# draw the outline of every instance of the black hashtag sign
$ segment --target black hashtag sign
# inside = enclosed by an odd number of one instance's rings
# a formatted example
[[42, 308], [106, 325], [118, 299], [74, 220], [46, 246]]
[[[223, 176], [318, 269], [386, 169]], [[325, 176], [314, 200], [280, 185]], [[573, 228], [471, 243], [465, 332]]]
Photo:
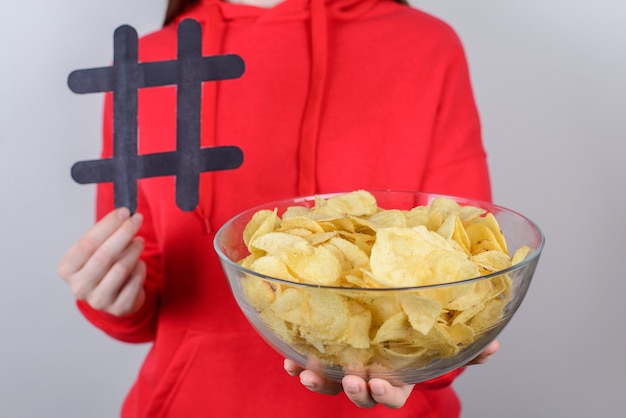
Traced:
[[[202, 148], [200, 143], [202, 82], [239, 78], [244, 72], [244, 61], [237, 55], [202, 56], [201, 26], [194, 20], [186, 19], [178, 26], [178, 55], [176, 60], [138, 63], [138, 36], [134, 28], [126, 25], [117, 28], [114, 34], [114, 57], [113, 66], [73, 71], [68, 78], [68, 85], [73, 92], [80, 94], [112, 91], [113, 95], [113, 158], [78, 162], [71, 168], [72, 179], [81, 184], [112, 182], [114, 186], [114, 207], [127, 207], [135, 213], [137, 202], [137, 180], [144, 177], [176, 176], [176, 203], [182, 210], [189, 211], [194, 210], [198, 202], [200, 172], [235, 169], [243, 163], [243, 154], [237, 146], [221, 146]], [[177, 138], [175, 151], [142, 155], [138, 155], [137, 136], [137, 116], [138, 88], [177, 85]]]

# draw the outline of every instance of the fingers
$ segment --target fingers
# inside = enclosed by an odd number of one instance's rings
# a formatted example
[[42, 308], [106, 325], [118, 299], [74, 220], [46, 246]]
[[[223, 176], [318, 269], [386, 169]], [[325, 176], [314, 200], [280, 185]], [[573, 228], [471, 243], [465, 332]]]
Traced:
[[371, 408], [379, 404], [392, 409], [397, 409], [402, 407], [406, 402], [412, 390], [414, 385], [394, 386], [389, 382], [383, 379], [373, 378], [367, 382], [359, 376], [349, 375], [343, 378], [342, 382], [344, 390], [349, 399], [358, 406], [362, 408]]
[[92, 250], [90, 256], [84, 263], [79, 271], [75, 274], [78, 278], [82, 279], [87, 291], [103, 278], [116, 263], [120, 268], [124, 268], [117, 263], [122, 259], [123, 255], [128, 249], [140, 226], [142, 221], [142, 215], [136, 214], [122, 222], [112, 233], [107, 236], [98, 231], [104, 239], [103, 241], [97, 241], [90, 239], [87, 241], [98, 242], [99, 246]]
[[339, 383], [326, 380], [314, 372], [303, 368], [293, 361], [285, 358], [284, 363], [284, 368], [288, 374], [294, 377], [299, 377], [302, 385], [303, 385], [313, 392], [331, 395], [335, 395], [342, 392], [342, 387]]
[[295, 377], [299, 376], [300, 374], [304, 369], [298, 365], [298, 364], [291, 360], [285, 358], [284, 363], [284, 368], [285, 370], [290, 376]]
[[374, 378], [368, 382], [369, 392], [374, 401], [389, 408], [396, 409], [401, 408], [406, 402], [413, 389], [414, 385], [394, 386], [389, 382], [383, 379]]
[[[144, 247], [142, 238], [136, 237], [104, 274], [102, 278], [82, 299], [86, 301], [92, 308], [99, 310], [105, 310], [115, 304], [126, 306], [129, 292], [133, 290], [137, 283], [143, 285], [143, 276], [139, 276], [142, 272], [139, 262], [139, 258]], [[125, 300], [119, 300], [120, 297], [125, 297]], [[82, 295], [75, 295], [80, 299]]]
[[376, 401], [370, 393], [367, 382], [360, 377], [352, 375], [347, 375], [342, 380], [342, 387], [347, 397], [356, 405], [362, 408], [373, 408], [377, 403]]
[[305, 370], [300, 373], [300, 382], [306, 387], [310, 390], [317, 393], [329, 395], [336, 395], [342, 392], [342, 387], [340, 383], [335, 382], [327, 380], [323, 378], [316, 373], [310, 370]]
[[472, 365], [483, 364], [487, 362], [490, 356], [496, 353], [499, 349], [500, 345], [498, 340], [494, 340], [487, 348], [471, 361], [467, 365]]
[[119, 316], [125, 315], [136, 312], [145, 303], [145, 291], [143, 285], [146, 275], [146, 264], [140, 260], [136, 265], [128, 281], [120, 291], [115, 301], [107, 310], [111, 314]]
[[335, 395], [342, 392], [341, 384], [331, 381], [325, 379], [314, 372], [303, 368], [292, 360], [286, 359], [284, 361], [284, 368], [288, 374], [294, 377], [299, 377], [302, 385], [303, 385], [313, 392], [331, 395]]
[[58, 274], [65, 280], [83, 268], [84, 265], [105, 240], [125, 222], [130, 218], [130, 211], [126, 208], [120, 208], [109, 213], [91, 228], [66, 252], [61, 261], [58, 268]]
[[69, 285], [73, 294], [77, 299], [86, 301], [93, 308], [111, 313], [118, 316], [136, 311], [143, 304], [145, 297], [143, 286], [146, 274], [146, 268], [140, 258], [144, 245], [143, 239], [136, 236], [143, 220], [142, 215], [137, 213], [131, 216], [127, 208], [120, 208], [109, 213], [85, 233], [66, 253], [59, 264], [58, 273]]
[[401, 408], [406, 402], [413, 388], [413, 385], [401, 386], [394, 386], [386, 380], [380, 379], [371, 379], [368, 383], [361, 377], [354, 375], [348, 375], [343, 378], [341, 384], [324, 379], [311, 370], [304, 369], [294, 362], [290, 360], [284, 360], [284, 367], [288, 374], [292, 376], [299, 376], [302, 384], [310, 390], [314, 392], [330, 395], [335, 395], [343, 391], [352, 402], [359, 407], [364, 408], [371, 408], [379, 404], [394, 409]]

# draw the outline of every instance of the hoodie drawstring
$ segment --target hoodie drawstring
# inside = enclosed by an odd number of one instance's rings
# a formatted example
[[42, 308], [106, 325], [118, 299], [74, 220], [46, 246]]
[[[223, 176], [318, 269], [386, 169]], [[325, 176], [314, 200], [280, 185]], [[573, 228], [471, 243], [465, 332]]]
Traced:
[[[217, 145], [216, 137], [217, 121], [217, 110], [218, 82], [212, 82], [203, 83], [202, 92], [202, 108], [201, 147], [212, 147]], [[209, 56], [219, 55], [222, 51], [224, 25], [219, 1], [205, 2], [206, 23], [203, 29], [203, 56]], [[215, 177], [213, 172], [201, 173], [200, 182], [200, 194], [199, 203], [196, 211], [204, 223], [205, 231], [208, 235], [212, 233], [211, 215], [213, 211], [214, 197], [214, 185]]]
[[[315, 194], [318, 190], [316, 175], [317, 147], [325, 85], [327, 76], [328, 48], [328, 29], [326, 0], [309, 0], [310, 70], [307, 96], [300, 128], [298, 154], [297, 193], [301, 195]], [[203, 55], [217, 55], [222, 53], [225, 27], [220, 0], [203, 1], [203, 14], [206, 18], [203, 30]], [[202, 133], [201, 143], [202, 147], [216, 146], [218, 82], [203, 83], [202, 102]], [[203, 221], [206, 234], [211, 234], [214, 228], [211, 219], [214, 202], [214, 173], [209, 172], [200, 174], [200, 198], [196, 212]]]
[[309, 81], [309, 90], [306, 102], [300, 131], [298, 163], [298, 193], [303, 196], [317, 193], [316, 165], [318, 137], [320, 125], [322, 105], [327, 73], [328, 51], [328, 27], [325, 0], [310, 0], [310, 55], [311, 65]]

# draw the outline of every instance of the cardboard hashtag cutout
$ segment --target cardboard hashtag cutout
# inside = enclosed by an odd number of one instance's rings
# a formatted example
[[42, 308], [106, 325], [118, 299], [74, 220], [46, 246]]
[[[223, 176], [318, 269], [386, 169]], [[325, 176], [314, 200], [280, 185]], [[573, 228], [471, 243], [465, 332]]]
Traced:
[[[134, 214], [137, 204], [137, 181], [141, 178], [164, 176], [176, 176], [176, 203], [181, 210], [188, 211], [194, 210], [198, 203], [200, 172], [236, 169], [243, 163], [243, 153], [237, 146], [221, 146], [202, 148], [200, 143], [201, 121], [201, 98], [203, 82], [239, 78], [244, 72], [244, 61], [237, 55], [202, 56], [202, 38], [200, 25], [194, 20], [186, 19], [178, 26], [178, 54], [176, 60], [138, 63], [138, 36], [134, 28], [126, 25], [117, 28], [114, 34], [114, 53], [113, 66], [73, 71], [68, 78], [69, 88], [76, 93], [113, 92], [113, 158], [78, 162], [72, 166], [71, 177], [80, 184], [113, 182], [115, 207], [128, 207]], [[138, 89], [168, 85], [177, 85], [177, 130], [176, 151], [139, 155], [137, 117]]]

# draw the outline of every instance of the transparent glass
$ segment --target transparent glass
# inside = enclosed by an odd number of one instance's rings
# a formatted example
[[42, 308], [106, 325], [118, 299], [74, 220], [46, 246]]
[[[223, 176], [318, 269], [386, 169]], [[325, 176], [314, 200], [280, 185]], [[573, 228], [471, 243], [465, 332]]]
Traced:
[[[524, 216], [509, 209], [485, 202], [445, 195], [461, 204], [481, 207], [495, 216], [505, 237], [511, 255], [520, 247], [527, 246], [531, 249], [523, 261], [504, 270], [458, 282], [417, 287], [376, 289], [323, 286], [295, 283], [262, 275], [241, 266], [237, 263], [250, 254], [243, 240], [243, 230], [253, 214], [262, 209], [278, 209], [279, 216], [290, 206], [314, 206], [315, 195], [272, 202], [248, 210], [236, 216], [223, 225], [216, 235], [214, 245], [234, 296], [240, 308], [254, 328], [270, 346], [283, 356], [332, 380], [340, 381], [345, 374], [356, 374], [367, 378], [380, 377], [395, 383], [413, 384], [433, 379], [462, 366], [479, 354], [504, 329], [520, 306], [528, 290], [545, 242], [544, 235], [537, 225]], [[405, 339], [400, 342], [388, 341], [373, 348], [367, 344], [349, 344], [338, 339], [331, 344], [322, 344], [314, 337], [304, 339], [290, 335], [284, 321], [278, 321], [266, 314], [246, 296], [246, 289], [258, 285], [274, 291], [286, 292], [295, 289], [309, 297], [331, 301], [341, 299], [382, 306], [407, 295], [423, 296], [441, 289], [447, 289], [452, 292], [464, 286], [475, 286], [484, 281], [498, 282], [506, 281], [508, 289], [497, 297], [501, 306], [497, 318], [486, 323], [468, 339], [461, 337], [442, 355], [424, 354], [424, 344]], [[414, 192], [392, 191], [372, 191], [380, 207], [387, 209], [408, 209], [428, 203], [440, 195]], [[311, 312], [321, 318], [335, 314], [331, 305], [330, 312]], [[338, 316], [326, 326], [332, 327], [334, 321], [345, 320]], [[325, 199], [342, 193], [319, 195]], [[411, 331], [419, 341], [424, 337]]]

